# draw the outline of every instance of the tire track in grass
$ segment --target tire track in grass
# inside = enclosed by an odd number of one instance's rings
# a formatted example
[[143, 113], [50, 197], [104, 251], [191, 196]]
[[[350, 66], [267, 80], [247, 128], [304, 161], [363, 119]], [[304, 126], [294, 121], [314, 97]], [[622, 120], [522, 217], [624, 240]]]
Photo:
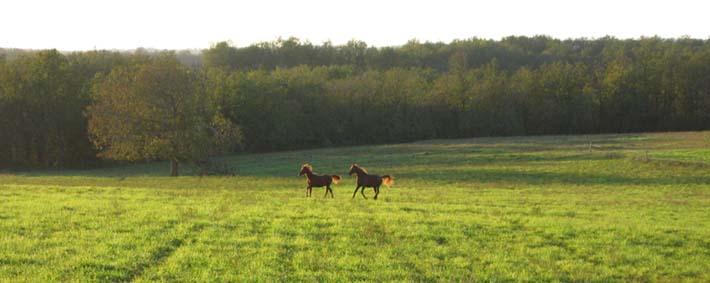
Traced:
[[[167, 244], [161, 246], [152, 252], [147, 262], [140, 263], [130, 271], [125, 278], [122, 278], [113, 282], [132, 282], [141, 277], [147, 269], [160, 266], [162, 264], [180, 248], [184, 245], [195, 240], [197, 234], [199, 234], [207, 225], [204, 223], [195, 223], [180, 237], [175, 238], [168, 241]], [[169, 225], [166, 230], [171, 229], [173, 225]]]

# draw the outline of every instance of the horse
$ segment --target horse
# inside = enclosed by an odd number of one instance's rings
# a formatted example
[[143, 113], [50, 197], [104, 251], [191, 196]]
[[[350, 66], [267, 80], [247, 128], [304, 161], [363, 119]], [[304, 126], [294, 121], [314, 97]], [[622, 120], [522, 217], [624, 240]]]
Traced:
[[327, 197], [329, 191], [332, 199], [334, 198], [332, 189], [331, 189], [330, 185], [339, 183], [341, 177], [337, 175], [317, 175], [313, 173], [313, 167], [307, 163], [302, 165], [299, 175], [300, 176], [306, 175], [307, 179], [306, 197], [310, 197], [312, 192], [312, 187], [326, 187], [326, 191], [324, 197]]
[[377, 176], [379, 175], [368, 175], [367, 170], [361, 167], [357, 164], [353, 163], [350, 168], [349, 173], [350, 176], [355, 173], [357, 176], [357, 185], [352, 197], [354, 198], [358, 190], [362, 187], [361, 193], [364, 199], [368, 199], [364, 194], [364, 189], [367, 187], [372, 187], [375, 192], [374, 200], [376, 200], [379, 194], [379, 187], [383, 184], [389, 188], [394, 182], [394, 177], [389, 175]]

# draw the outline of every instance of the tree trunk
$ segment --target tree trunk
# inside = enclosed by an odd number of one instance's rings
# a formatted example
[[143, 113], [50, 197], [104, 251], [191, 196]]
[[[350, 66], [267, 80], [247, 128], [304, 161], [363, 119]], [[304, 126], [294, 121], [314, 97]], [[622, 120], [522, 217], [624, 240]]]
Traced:
[[171, 171], [170, 176], [174, 176], [172, 177], [178, 176], [178, 166], [179, 164], [177, 160], [173, 159], [171, 159], [170, 163], [170, 167]]

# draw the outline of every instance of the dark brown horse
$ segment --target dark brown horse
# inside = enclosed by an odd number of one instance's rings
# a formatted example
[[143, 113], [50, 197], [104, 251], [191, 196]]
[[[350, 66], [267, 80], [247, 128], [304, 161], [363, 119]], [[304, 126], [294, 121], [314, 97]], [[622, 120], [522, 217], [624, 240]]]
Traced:
[[341, 177], [337, 175], [317, 175], [313, 173], [313, 167], [308, 164], [304, 164], [301, 168], [299, 176], [306, 175], [308, 185], [306, 189], [306, 196], [311, 197], [312, 187], [326, 187], [326, 191], [324, 197], [327, 197], [329, 191], [332, 199], [334, 198], [332, 190], [330, 186], [332, 184], [337, 184], [341, 179]]
[[379, 194], [379, 187], [383, 184], [389, 187], [394, 183], [394, 177], [389, 175], [377, 176], [379, 175], [369, 175], [365, 169], [354, 163], [350, 166], [349, 175], [352, 175], [353, 173], [357, 174], [357, 185], [352, 198], [354, 198], [358, 190], [362, 187], [361, 193], [364, 198], [367, 199], [363, 192], [366, 187], [371, 187], [374, 189], [375, 193], [374, 199], [376, 200]]

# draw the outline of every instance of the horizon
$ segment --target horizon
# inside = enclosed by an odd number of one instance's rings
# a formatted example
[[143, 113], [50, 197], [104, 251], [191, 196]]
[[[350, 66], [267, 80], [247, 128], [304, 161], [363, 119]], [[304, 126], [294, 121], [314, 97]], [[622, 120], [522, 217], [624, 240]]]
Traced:
[[333, 4], [327, 1], [315, 0], [301, 3], [273, 0], [250, 3], [228, 3], [224, 1], [154, 1], [146, 3], [136, 0], [96, 3], [85, 0], [77, 0], [56, 2], [39, 0], [5, 3], [4, 11], [12, 11], [0, 18], [0, 25], [13, 28], [0, 31], [0, 47], [30, 50], [56, 49], [61, 51], [132, 50], [140, 48], [160, 50], [204, 50], [219, 42], [231, 42], [233, 46], [240, 47], [292, 37], [315, 44], [330, 42], [334, 45], [343, 45], [354, 38], [375, 47], [393, 47], [400, 46], [413, 39], [423, 42], [448, 42], [473, 38], [496, 40], [511, 36], [528, 36], [545, 35], [555, 39], [595, 39], [609, 36], [620, 40], [639, 39], [643, 37], [710, 39], [710, 18], [704, 15], [708, 4], [688, 0], [671, 2], [649, 1], [642, 3], [618, 3], [610, 0], [570, 3], [554, 0], [532, 3], [514, 0], [490, 2], [466, 3], [450, 0], [439, 1], [435, 4], [419, 1], [405, 3], [381, 3], [371, 0]]
[[[0, 49], [9, 50], [34, 51], [53, 50], [64, 53], [97, 51], [124, 52], [134, 52], [140, 49], [144, 49], [151, 52], [156, 51], [189, 51], [196, 54], [213, 47], [217, 44], [223, 42], [228, 43], [230, 47], [243, 48], [264, 43], [269, 43], [276, 42], [280, 40], [288, 40], [291, 38], [297, 38], [301, 44], [305, 44], [309, 43], [315, 46], [321, 46], [328, 42], [335, 46], [342, 46], [347, 44], [347, 42], [336, 44], [330, 41], [316, 42], [292, 36], [286, 37], [278, 37], [272, 40], [257, 42], [252, 43], [248, 45], [237, 45], [229, 40], [217, 41], [204, 48], [180, 48], [176, 49], [164, 48], [158, 48], [142, 46], [124, 49], [110, 48], [78, 50], [70, 50], [51, 48], [25, 48], [9, 46], [0, 46]], [[683, 35], [678, 37], [662, 37], [658, 35], [633, 37], [631, 38], [621, 38], [609, 35], [598, 37], [587, 37], [559, 38], [543, 34], [529, 36], [527, 35], [509, 35], [498, 39], [477, 37], [455, 38], [449, 41], [424, 41], [417, 38], [410, 39], [400, 44], [380, 46], [372, 45], [365, 41], [354, 38], [350, 40], [362, 41], [366, 43], [368, 48], [372, 47], [377, 48], [397, 48], [402, 47], [413, 41], [417, 41], [422, 44], [451, 44], [458, 41], [476, 40], [474, 39], [484, 40], [501, 41], [511, 37], [524, 37], [529, 38], [542, 37], [546, 37], [552, 40], [566, 41], [571, 40], [586, 40], [591, 41], [609, 38], [622, 41], [629, 40], [639, 40], [653, 38], [657, 38], [663, 40], [680, 40], [684, 39], [710, 41], [710, 37], [702, 38], [691, 37], [687, 35]]]

